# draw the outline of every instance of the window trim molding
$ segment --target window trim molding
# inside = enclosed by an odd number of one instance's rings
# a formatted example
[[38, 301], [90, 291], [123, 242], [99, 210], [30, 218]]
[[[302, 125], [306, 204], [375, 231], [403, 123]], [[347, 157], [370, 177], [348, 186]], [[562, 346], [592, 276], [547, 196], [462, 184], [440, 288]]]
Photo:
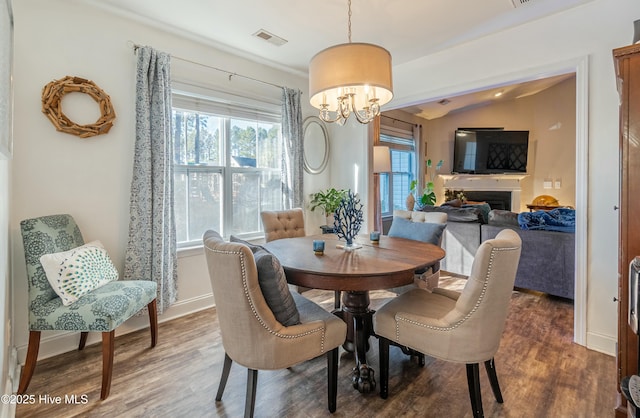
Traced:
[[[176, 173], [181, 173], [187, 175], [187, 187], [190, 173], [196, 173], [219, 174], [222, 178], [221, 183], [223, 198], [221, 203], [222, 219], [221, 232], [228, 238], [233, 218], [233, 202], [232, 195], [234, 174], [240, 174], [245, 173], [262, 175], [266, 173], [281, 174], [281, 168], [259, 167], [238, 167], [232, 166], [229, 132], [231, 128], [231, 121], [235, 119], [253, 121], [259, 124], [275, 124], [279, 126], [278, 137], [282, 143], [282, 123], [280, 102], [277, 106], [273, 103], [265, 102], [250, 98], [190, 85], [189, 92], [178, 89], [172, 91], [172, 111], [178, 110], [186, 112], [204, 114], [222, 119], [220, 141], [222, 141], [223, 165], [209, 165], [173, 164]], [[199, 249], [198, 240], [177, 242], [178, 249], [183, 252], [185, 257], [191, 255], [191, 249]], [[242, 233], [234, 233], [239, 237], [252, 241], [264, 239], [259, 218], [259, 230]], [[190, 218], [187, 213], [187, 224]]]
[[[412, 132], [393, 127], [381, 126], [380, 139], [380, 143], [390, 147], [391, 151], [395, 150], [397, 151], [413, 153], [414, 157], [413, 172], [416, 180], [420, 180], [420, 174], [419, 170], [420, 166], [419, 160], [418, 147]], [[388, 188], [389, 193], [388, 197], [391, 212], [381, 212], [382, 219], [392, 215], [394, 209], [393, 194], [393, 175], [400, 172], [392, 171], [388, 177], [389, 181]], [[400, 144], [396, 142], [383, 140], [383, 136], [398, 138], [412, 142], [413, 145]], [[383, 186], [381, 181], [379, 186], [379, 187]], [[382, 192], [380, 196], [382, 200]]]

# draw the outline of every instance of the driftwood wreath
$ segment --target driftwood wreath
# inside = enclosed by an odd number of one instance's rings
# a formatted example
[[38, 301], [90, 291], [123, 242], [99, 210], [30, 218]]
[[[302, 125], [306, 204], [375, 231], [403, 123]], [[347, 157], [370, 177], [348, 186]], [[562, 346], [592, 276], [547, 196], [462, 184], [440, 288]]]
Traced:
[[[82, 138], [86, 138], [102, 134], [106, 134], [110, 129], [116, 116], [109, 96], [92, 81], [78, 77], [66, 76], [64, 78], [50, 82], [43, 88], [42, 97], [42, 111], [51, 121], [58, 131], [76, 135]], [[70, 120], [62, 111], [61, 101], [64, 95], [72, 92], [78, 92], [87, 94], [93, 98], [98, 104], [100, 108], [101, 116], [94, 124], [79, 125]]]

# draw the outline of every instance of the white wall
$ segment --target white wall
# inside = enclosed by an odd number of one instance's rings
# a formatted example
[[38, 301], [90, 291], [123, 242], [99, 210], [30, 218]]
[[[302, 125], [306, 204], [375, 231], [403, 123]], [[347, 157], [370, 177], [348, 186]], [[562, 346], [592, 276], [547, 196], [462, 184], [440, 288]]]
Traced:
[[[10, 266], [9, 209], [10, 170], [11, 162], [0, 157], [0, 299], [1, 303], [0, 314], [0, 345], [2, 353], [0, 389], [2, 394], [9, 394], [13, 392], [15, 365], [16, 360], [11, 353], [13, 345], [11, 331], [12, 324], [11, 317], [12, 306], [10, 274], [11, 270]], [[14, 406], [3, 403], [0, 406], [0, 417], [8, 416], [13, 413]]]
[[[309, 210], [310, 194], [326, 189], [329, 187], [336, 187], [331, 182], [331, 161], [333, 157], [337, 152], [336, 147], [331, 139], [333, 135], [329, 126], [325, 124], [329, 138], [329, 161], [326, 167], [321, 173], [315, 174], [304, 173], [304, 180], [303, 178], [305, 192], [304, 201], [304, 205], [306, 209], [305, 214], [305, 230], [308, 235], [321, 233], [319, 226], [327, 224], [326, 218], [320, 209], [317, 209], [313, 212]], [[317, 115], [316, 111], [311, 111], [313, 116]], [[302, 101], [307, 101], [304, 96]]]
[[529, 77], [533, 74], [544, 75], [561, 64], [573, 59], [588, 56], [589, 118], [588, 204], [587, 211], [588, 224], [587, 313], [587, 346], [614, 355], [617, 335], [617, 305], [612, 299], [617, 296], [618, 214], [612, 208], [618, 204], [618, 137], [618, 100], [611, 49], [631, 43], [633, 35], [633, 21], [640, 18], [640, 3], [633, 0], [597, 0], [579, 7], [493, 35], [484, 37], [394, 68], [394, 107], [402, 107], [427, 99], [438, 99], [461, 92], [480, 89], [489, 86], [507, 84]]
[[[15, 303], [14, 333], [20, 359], [24, 359], [28, 335], [26, 274], [18, 222], [26, 218], [58, 213], [70, 213], [76, 218], [86, 240], [101, 239], [121, 272], [127, 239], [129, 198], [134, 142], [135, 55], [127, 41], [147, 45], [183, 58], [273, 83], [301, 89], [305, 116], [312, 113], [305, 97], [308, 88], [306, 79], [225, 53], [190, 40], [91, 7], [80, 1], [46, 0], [23, 0], [14, 3], [15, 25], [15, 60], [14, 64], [15, 112], [15, 140], [12, 182], [10, 232], [13, 243], [13, 299]], [[46, 83], [67, 75], [76, 75], [93, 80], [110, 95], [117, 115], [113, 128], [107, 135], [84, 139], [58, 132], [41, 112], [41, 90]], [[161, 316], [160, 321], [213, 304], [213, 300], [204, 258], [200, 249], [180, 254], [178, 267], [179, 283], [178, 303]], [[186, 63], [175, 58], [172, 62], [173, 80], [203, 83], [211, 89], [256, 97], [279, 104], [281, 89], [233, 77], [230, 82], [227, 75], [204, 67]], [[78, 337], [45, 332], [40, 350], [42, 357], [73, 349]], [[117, 330], [121, 333], [146, 324], [146, 318], [135, 318]], [[72, 107], [78, 119], [95, 110], [92, 103], [87, 110]], [[89, 342], [98, 341], [99, 335], [91, 336]], [[4, 187], [0, 185], [0, 193], [6, 193]]]
[[[10, 193], [11, 161], [9, 155], [0, 155], [0, 351], [1, 355], [0, 368], [0, 394], [9, 394], [13, 392], [16, 368], [16, 361], [12, 333], [12, 306], [11, 289], [10, 236], [9, 232], [10, 218]], [[8, 417], [14, 414], [16, 406], [3, 402], [0, 405], [0, 417]], [[3, 37], [2, 46], [7, 42], [8, 30], [2, 30]], [[10, 0], [8, 4], [11, 10], [12, 3]], [[7, 93], [5, 88], [2, 93]], [[2, 133], [5, 127], [3, 125]]]
[[[349, 189], [358, 195], [363, 206], [364, 214], [370, 214], [371, 203], [369, 199], [370, 176], [370, 162], [368, 129], [369, 125], [361, 125], [352, 115], [343, 127], [332, 123], [329, 127], [331, 141], [330, 180], [330, 186], [339, 189]], [[366, 233], [369, 229], [369, 218], [365, 215], [365, 221], [362, 226], [361, 233]]]

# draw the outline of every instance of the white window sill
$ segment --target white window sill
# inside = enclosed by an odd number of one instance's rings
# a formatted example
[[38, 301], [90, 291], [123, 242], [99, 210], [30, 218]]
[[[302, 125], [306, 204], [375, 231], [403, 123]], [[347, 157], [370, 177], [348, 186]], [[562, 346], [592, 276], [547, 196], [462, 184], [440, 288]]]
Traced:
[[[187, 247], [182, 247], [177, 249], [177, 258], [183, 258], [203, 255], [203, 245], [197, 245], [193, 246]], [[260, 245], [265, 243], [264, 238], [259, 238], [257, 239], [248, 239], [247, 241], [253, 244]]]
[[177, 250], [177, 258], [184, 258], [189, 257], [198, 256], [203, 254], [203, 244], [198, 246], [187, 247], [179, 248]]

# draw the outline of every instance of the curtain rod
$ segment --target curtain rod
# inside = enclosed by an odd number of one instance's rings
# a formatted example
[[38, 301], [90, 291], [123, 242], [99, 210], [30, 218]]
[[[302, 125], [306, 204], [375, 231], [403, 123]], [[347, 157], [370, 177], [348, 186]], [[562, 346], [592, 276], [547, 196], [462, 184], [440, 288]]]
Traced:
[[382, 114], [379, 116], [396, 121], [410, 125], [421, 126], [421, 124], [420, 124], [409, 122], [395, 118]]
[[[233, 76], [242, 78], [272, 86], [278, 88], [284, 88], [284, 87], [273, 83], [251, 77], [226, 70], [184, 58], [171, 54], [170, 55], [174, 58], [185, 62], [204, 67], [228, 74], [230, 82]], [[133, 41], [128, 41], [128, 43], [133, 49], [135, 55], [138, 49], [144, 45], [135, 44]]]

